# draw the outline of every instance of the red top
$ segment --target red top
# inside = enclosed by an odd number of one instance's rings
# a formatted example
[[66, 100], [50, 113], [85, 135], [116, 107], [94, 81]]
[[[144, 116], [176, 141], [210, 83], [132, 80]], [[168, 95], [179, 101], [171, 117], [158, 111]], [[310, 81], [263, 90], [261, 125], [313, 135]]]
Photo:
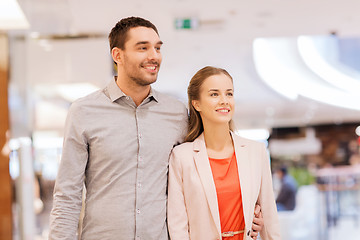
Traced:
[[[237, 164], [235, 152], [231, 158], [221, 159], [217, 159], [209, 158], [210, 163], [215, 184], [216, 188], [219, 210], [221, 226], [221, 231], [223, 232], [244, 230], [245, 226], [241, 193]], [[244, 236], [244, 232], [240, 234], [237, 234], [232, 237], [223, 237], [224, 239], [229, 240], [242, 240]]]

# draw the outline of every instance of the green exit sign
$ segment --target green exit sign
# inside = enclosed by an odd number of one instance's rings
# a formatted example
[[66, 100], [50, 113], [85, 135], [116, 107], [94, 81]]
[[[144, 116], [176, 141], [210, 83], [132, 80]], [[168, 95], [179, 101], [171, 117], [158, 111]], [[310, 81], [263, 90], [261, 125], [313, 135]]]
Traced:
[[198, 28], [199, 22], [197, 19], [193, 18], [178, 18], [176, 19], [175, 20], [175, 28], [178, 29], [194, 29]]

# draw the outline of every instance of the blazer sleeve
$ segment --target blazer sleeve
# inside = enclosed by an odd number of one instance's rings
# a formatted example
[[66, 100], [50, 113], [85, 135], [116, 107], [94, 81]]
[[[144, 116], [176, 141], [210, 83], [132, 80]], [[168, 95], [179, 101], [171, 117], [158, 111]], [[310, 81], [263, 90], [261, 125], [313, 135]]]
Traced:
[[280, 233], [280, 229], [276, 206], [273, 190], [272, 179], [270, 165], [270, 160], [268, 154], [264, 145], [262, 146], [261, 153], [262, 157], [261, 158], [261, 167], [262, 165], [261, 173], [262, 171], [260, 191], [258, 201], [260, 205], [264, 221], [264, 226], [260, 232], [261, 238], [264, 240], [280, 240], [281, 238]]
[[179, 157], [183, 154], [176, 153], [176, 149], [174, 149], [171, 154], [170, 158], [169, 167], [168, 195], [168, 209], [167, 213], [168, 215], [167, 219], [170, 238], [172, 240], [185, 240], [190, 239], [189, 233], [187, 212], [186, 207], [184, 196], [183, 185], [183, 181], [182, 168], [181, 163]]

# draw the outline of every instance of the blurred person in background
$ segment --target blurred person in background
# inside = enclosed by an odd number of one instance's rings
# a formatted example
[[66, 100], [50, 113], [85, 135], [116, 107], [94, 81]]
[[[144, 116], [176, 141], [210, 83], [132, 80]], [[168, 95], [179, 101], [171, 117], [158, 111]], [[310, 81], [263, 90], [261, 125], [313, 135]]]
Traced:
[[276, 175], [279, 179], [281, 184], [280, 190], [277, 196], [276, 200], [277, 210], [280, 211], [285, 211], [294, 210], [296, 205], [296, 200], [297, 184], [295, 180], [292, 176], [288, 174], [288, 170], [287, 167], [283, 166], [276, 171]]

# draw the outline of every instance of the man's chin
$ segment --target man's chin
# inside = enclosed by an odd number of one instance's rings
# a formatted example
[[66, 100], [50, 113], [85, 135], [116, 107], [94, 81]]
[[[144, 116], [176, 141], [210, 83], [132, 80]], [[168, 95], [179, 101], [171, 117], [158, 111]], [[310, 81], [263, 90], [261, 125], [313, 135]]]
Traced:
[[141, 86], [146, 86], [151, 85], [151, 84], [156, 82], [157, 80], [157, 78], [149, 78], [147, 79], [134, 79], [135, 83], [136, 83]]
[[157, 75], [156, 78], [152, 78], [144, 79], [144, 82], [148, 83], [146, 84], [148, 85], [156, 82], [157, 80]]
[[157, 80], [158, 74], [154, 74], [156, 75], [152, 75], [151, 77], [144, 79], [144, 80], [150, 84], [155, 83]]

